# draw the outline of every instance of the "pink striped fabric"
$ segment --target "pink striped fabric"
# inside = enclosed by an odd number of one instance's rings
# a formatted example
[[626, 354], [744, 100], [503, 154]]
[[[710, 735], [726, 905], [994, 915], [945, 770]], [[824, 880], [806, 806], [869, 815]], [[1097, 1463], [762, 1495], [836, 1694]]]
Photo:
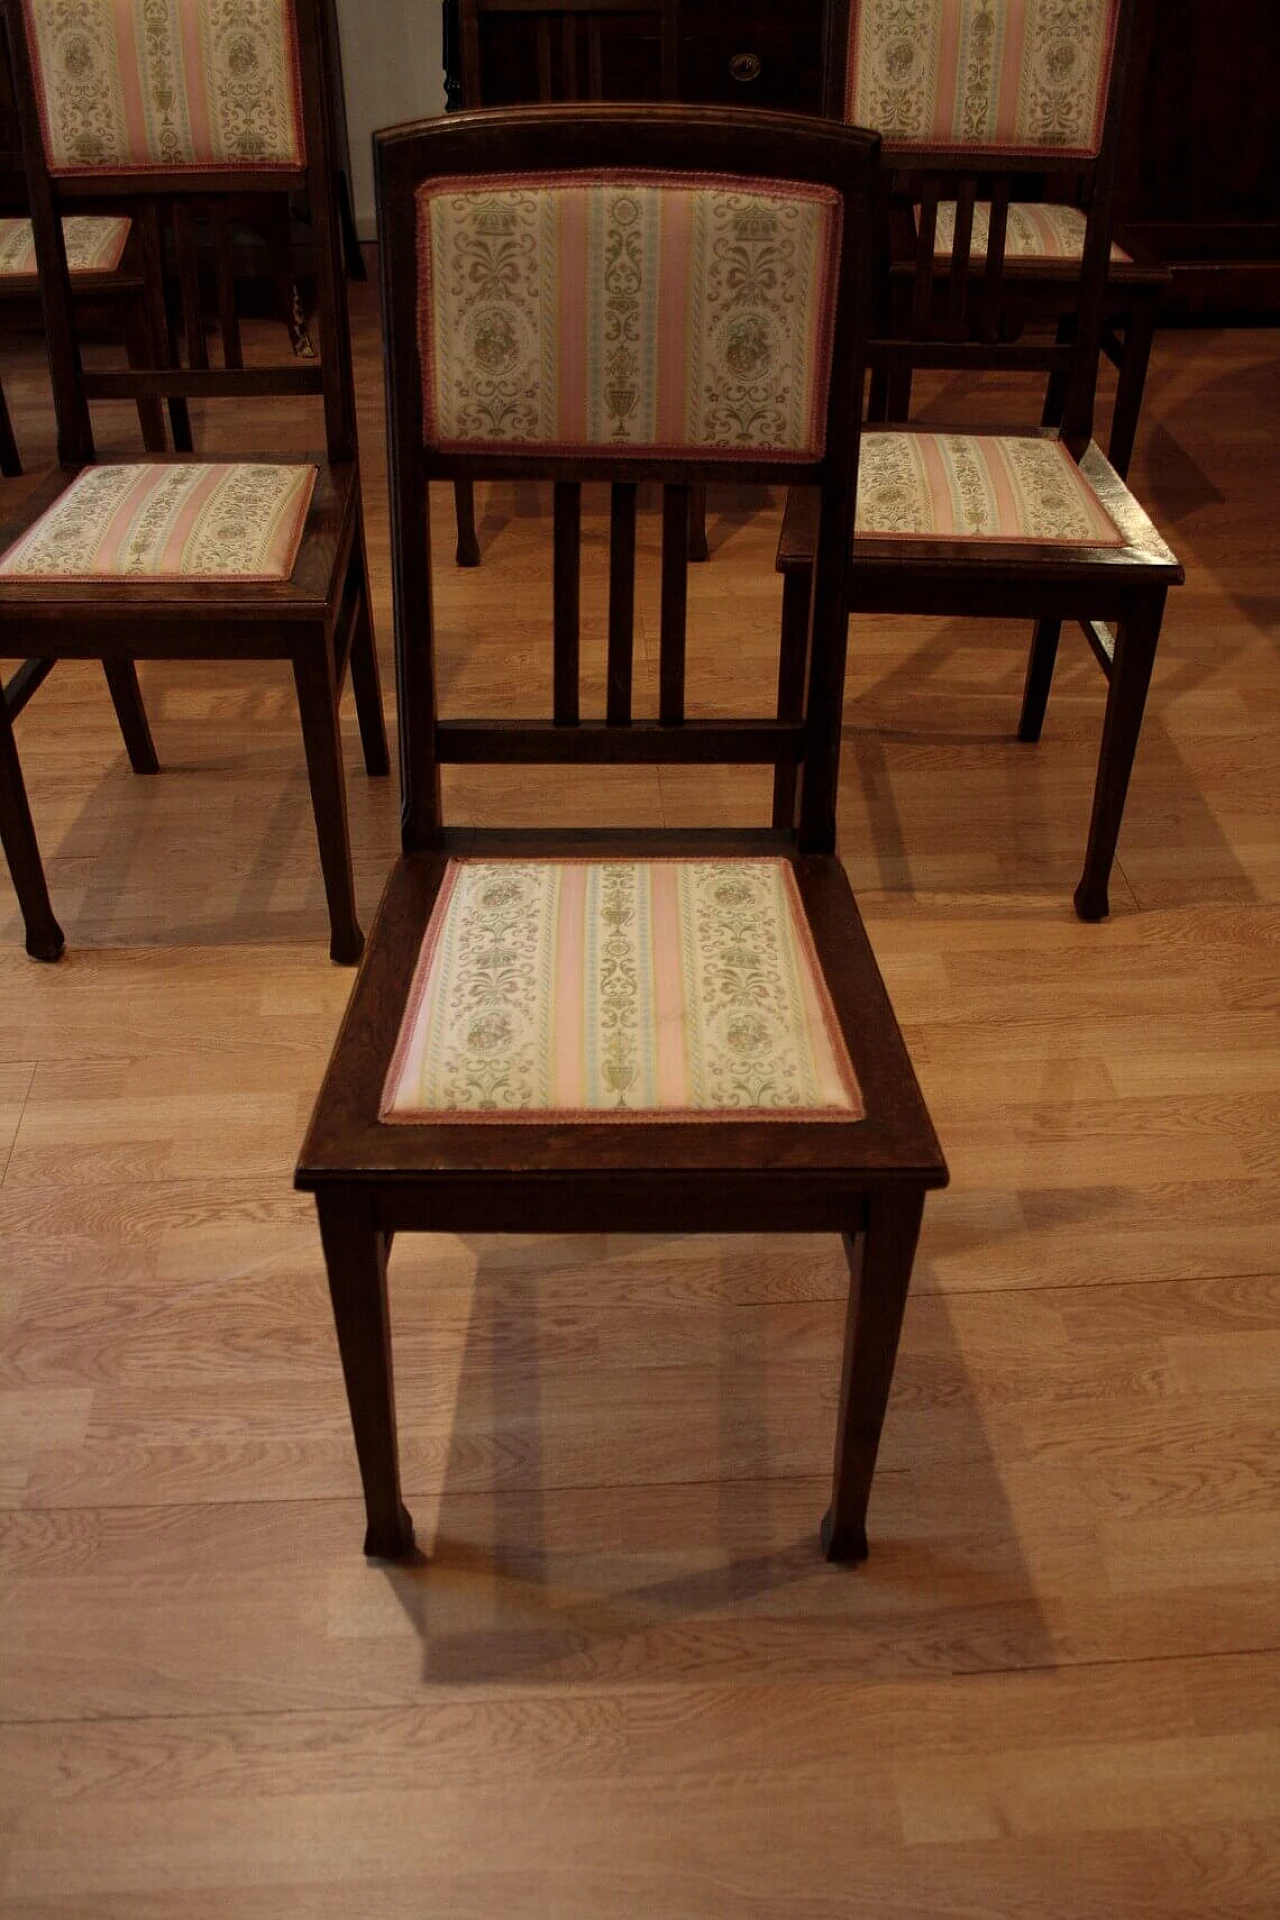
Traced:
[[444, 451], [526, 447], [557, 453], [601, 450], [714, 458], [729, 451], [778, 462], [816, 459], [823, 448], [841, 218], [839, 196], [829, 189], [726, 177], [601, 174], [426, 181], [418, 190], [419, 332], [426, 443]]
[[[1010, 203], [1007, 212], [1005, 260], [1030, 259], [1078, 263], [1082, 258], [1087, 225], [1086, 218], [1080, 209], [1066, 204], [1046, 203]], [[938, 204], [935, 234], [935, 259], [949, 259], [954, 249], [957, 202], [951, 201]], [[990, 204], [980, 201], [974, 205], [970, 258], [977, 260], [986, 257], [989, 236]], [[1112, 243], [1109, 254], [1114, 264], [1130, 263], [1131, 258], [1117, 243]]]
[[193, 169], [297, 171], [305, 162], [296, 25], [291, 0], [73, 0], [22, 0], [48, 167], [55, 176], [100, 169], [133, 173]]
[[1100, 147], [1111, 74], [1118, 0], [852, 0], [846, 74], [846, 119], [880, 132], [885, 141], [939, 148], [975, 146], [1015, 153], [1053, 149], [1093, 157]]
[[1065, 448], [1053, 437], [977, 435], [868, 429], [861, 436], [855, 534], [863, 538], [915, 537], [1098, 547], [1123, 546], [1125, 540]]
[[[130, 233], [131, 221], [127, 216], [69, 216], [62, 219], [63, 237], [69, 271], [73, 276], [113, 272], [119, 265]], [[0, 219], [0, 277], [34, 277], [38, 270], [31, 219], [14, 217]]]

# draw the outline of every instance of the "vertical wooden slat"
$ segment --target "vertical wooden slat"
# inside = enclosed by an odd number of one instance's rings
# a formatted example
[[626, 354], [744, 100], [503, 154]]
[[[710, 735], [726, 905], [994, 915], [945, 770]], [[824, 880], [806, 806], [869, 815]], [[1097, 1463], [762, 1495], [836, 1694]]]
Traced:
[[[803, 718], [809, 635], [810, 600], [813, 577], [812, 569], [792, 567], [784, 575], [777, 695], [777, 719], [795, 723]], [[799, 769], [789, 761], [775, 766], [773, 789], [772, 824], [778, 828], [794, 828]]]
[[556, 725], [577, 725], [580, 717], [579, 690], [580, 644], [580, 547], [581, 483], [571, 481], [554, 483], [553, 640], [553, 714]]
[[994, 343], [998, 337], [1003, 289], [1003, 275], [1010, 191], [1009, 176], [1001, 175], [993, 181], [989, 211], [989, 230], [984, 272], [980, 336], [986, 343]]
[[578, 97], [577, 70], [577, 21], [573, 13], [566, 13], [561, 19], [561, 78], [562, 96], [567, 101], [575, 101]]
[[614, 483], [611, 492], [610, 557], [606, 718], [610, 724], [626, 725], [632, 718], [632, 697], [637, 486], [633, 482]]
[[179, 199], [173, 206], [173, 220], [187, 350], [187, 362], [191, 368], [206, 369], [209, 363], [200, 292], [193, 224], [189, 207]]
[[953, 339], [962, 339], [964, 335], [977, 183], [976, 176], [966, 176], [959, 181], [955, 213], [954, 230], [949, 280], [948, 325]]
[[933, 293], [939, 181], [935, 176], [924, 181], [920, 206], [915, 286], [913, 295], [912, 330], [916, 337], [926, 337], [929, 332]]
[[219, 325], [222, 341], [224, 367], [241, 369], [244, 363], [236, 302], [234, 264], [232, 252], [230, 220], [226, 200], [218, 199], [211, 203]]
[[680, 725], [685, 717], [685, 678], [689, 512], [689, 489], [687, 485], [669, 485], [664, 488], [660, 620], [660, 688], [659, 717], [663, 724]]
[[588, 98], [594, 101], [602, 100], [604, 96], [602, 41], [598, 16], [590, 15], [587, 21], [588, 47]]

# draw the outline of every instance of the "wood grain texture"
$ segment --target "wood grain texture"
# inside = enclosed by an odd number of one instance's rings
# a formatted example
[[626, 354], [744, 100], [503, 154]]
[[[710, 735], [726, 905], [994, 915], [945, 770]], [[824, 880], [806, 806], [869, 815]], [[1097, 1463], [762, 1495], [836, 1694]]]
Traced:
[[[99, 670], [64, 661], [18, 723], [25, 772], [70, 948], [59, 970], [28, 963], [8, 884], [0, 900], [0, 1913], [7, 1920], [347, 1920], [350, 1913], [525, 1920], [906, 1920], [966, 1913], [993, 1920], [1270, 1920], [1279, 1906], [1280, 1528], [1274, 1433], [1280, 1321], [1274, 529], [1266, 466], [1280, 423], [1274, 340], [1242, 332], [1158, 343], [1133, 483], [1190, 571], [1168, 610], [1106, 927], [1075, 923], [1066, 898], [1086, 820], [1104, 686], [1083, 644], [1067, 632], [1043, 741], [1015, 742], [1027, 634], [1021, 625], [862, 619], [852, 626], [839, 842], [953, 1172], [926, 1210], [872, 1505], [874, 1558], [854, 1573], [818, 1558], [847, 1274], [837, 1239], [415, 1236], [389, 1261], [406, 1494], [430, 1568], [370, 1571], [356, 1552], [361, 1502], [311, 1205], [288, 1186], [302, 1126], [350, 986], [329, 967], [288, 671], [148, 662], [139, 670], [166, 766], [158, 781], [131, 775]], [[440, 581], [442, 712], [550, 710], [550, 491], [507, 483], [477, 490], [485, 567]], [[776, 685], [778, 496], [716, 495], [710, 568], [689, 573], [691, 632], [719, 624], [723, 648], [690, 647], [688, 711], [757, 711]], [[704, 825], [765, 817], [768, 770], [448, 768], [459, 816], [591, 823], [606, 779], [613, 818]], [[354, 290], [375, 621], [390, 636], [380, 383], [370, 297]], [[605, 712], [609, 497], [583, 489], [582, 712]], [[657, 715], [661, 499], [642, 487], [637, 518], [635, 713]], [[395, 795], [358, 780], [350, 791], [357, 894], [369, 914], [399, 839]], [[33, 464], [54, 452], [39, 347], [17, 341], [5, 385]], [[104, 403], [103, 448], [135, 445], [132, 411]], [[452, 501], [441, 488], [434, 534], [451, 539]]]

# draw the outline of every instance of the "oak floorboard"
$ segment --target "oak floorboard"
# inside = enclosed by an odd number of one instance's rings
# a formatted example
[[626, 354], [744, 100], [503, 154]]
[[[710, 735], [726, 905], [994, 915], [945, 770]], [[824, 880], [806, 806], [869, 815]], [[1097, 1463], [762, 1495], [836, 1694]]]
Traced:
[[[68, 955], [56, 969], [27, 961], [7, 879], [0, 875], [0, 1920], [493, 1920], [1273, 1920], [1280, 1907], [1280, 1503], [1275, 1408], [1280, 1402], [1280, 771], [1272, 450], [1280, 434], [1278, 336], [1235, 331], [1158, 338], [1132, 483], [1189, 568], [1170, 601], [1104, 926], [1072, 916], [1106, 689], [1080, 637], [1066, 633], [1042, 743], [1014, 739], [1028, 635], [1016, 622], [858, 620], [851, 629], [839, 841], [954, 1175], [928, 1206], [871, 1512], [872, 1559], [854, 1574], [818, 1557], [847, 1274], [828, 1239], [443, 1237], [397, 1244], [390, 1262], [406, 1484], [425, 1559], [395, 1572], [363, 1562], [357, 1481], [311, 1208], [288, 1184], [303, 1122], [350, 985], [326, 958], [326, 918], [290, 680], [272, 664], [142, 666], [162, 774], [132, 776], [99, 669], [62, 663], [18, 722], [18, 741]], [[482, 568], [438, 575], [442, 707], [536, 713], [550, 700], [548, 493], [510, 484], [478, 490]], [[773, 695], [780, 490], [712, 491], [709, 566], [690, 570], [689, 711], [751, 714]], [[447, 807], [487, 822], [755, 822], [768, 808], [762, 771], [627, 768], [590, 776], [451, 767]], [[373, 604], [390, 704], [390, 584], [375, 294], [352, 290]], [[364, 777], [350, 699], [342, 710], [357, 894], [367, 919], [399, 841], [396, 784]], [[582, 711], [604, 710], [608, 495], [583, 489]], [[30, 471], [54, 457], [44, 359], [31, 336], [5, 341], [5, 392]], [[660, 503], [639, 499], [635, 713], [656, 711]], [[247, 432], [286, 455], [316, 444], [314, 415], [286, 401], [234, 423], [193, 405], [197, 445], [232, 447]], [[921, 382], [921, 418], [1025, 419], [1012, 382]], [[130, 408], [102, 406], [102, 454], [137, 451]], [[436, 488], [431, 535], [450, 551], [452, 499]]]

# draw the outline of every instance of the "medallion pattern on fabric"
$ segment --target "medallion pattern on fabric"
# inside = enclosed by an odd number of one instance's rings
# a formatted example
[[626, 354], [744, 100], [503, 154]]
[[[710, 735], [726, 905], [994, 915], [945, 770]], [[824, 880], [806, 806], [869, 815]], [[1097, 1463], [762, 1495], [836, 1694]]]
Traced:
[[[1080, 209], [1059, 203], [1012, 203], [1008, 206], [1005, 246], [1005, 260], [1029, 258], [1075, 262], [1082, 260], [1087, 222]], [[953, 201], [938, 203], [935, 233], [935, 259], [949, 259], [954, 249], [957, 204]], [[974, 204], [970, 259], [985, 259], [989, 244], [990, 203], [978, 202]], [[1109, 255], [1113, 263], [1129, 263], [1131, 258], [1118, 244], [1112, 242]]]
[[[61, 221], [68, 268], [71, 274], [108, 273], [118, 268], [130, 232], [131, 222], [127, 216], [67, 216]], [[32, 224], [27, 218], [0, 218], [0, 276], [35, 276], [38, 271]]]
[[903, 536], [1018, 541], [1085, 546], [1122, 546], [1125, 540], [1064, 447], [1052, 438], [897, 432], [868, 429], [861, 437], [855, 533], [866, 538]]
[[886, 142], [901, 141], [938, 146], [971, 145], [1019, 150], [1056, 148], [1092, 156], [1100, 146], [1111, 67], [1118, 0], [852, 0], [846, 90], [846, 120], [879, 131]]
[[297, 170], [303, 163], [304, 147], [295, 24], [290, 0], [24, 0], [47, 160], [55, 176], [100, 167], [127, 171], [208, 167]]
[[764, 859], [705, 861], [672, 859], [649, 862], [450, 861], [427, 931], [383, 1097], [380, 1117], [387, 1122], [544, 1119], [556, 1115], [589, 1119], [770, 1118], [860, 1119], [864, 1107], [812, 945], [789, 861]]
[[318, 471], [313, 465], [223, 464], [194, 463], [87, 467], [0, 560], [0, 575], [51, 579], [106, 578], [233, 578], [248, 581], [284, 579], [291, 575]]
[[567, 452], [602, 448], [712, 456], [728, 451], [795, 460], [821, 456], [825, 426], [828, 351], [840, 241], [840, 203], [834, 191], [775, 183], [648, 174], [631, 177], [561, 175], [548, 180], [428, 181], [418, 189], [419, 327], [426, 442], [443, 449], [519, 446]]

